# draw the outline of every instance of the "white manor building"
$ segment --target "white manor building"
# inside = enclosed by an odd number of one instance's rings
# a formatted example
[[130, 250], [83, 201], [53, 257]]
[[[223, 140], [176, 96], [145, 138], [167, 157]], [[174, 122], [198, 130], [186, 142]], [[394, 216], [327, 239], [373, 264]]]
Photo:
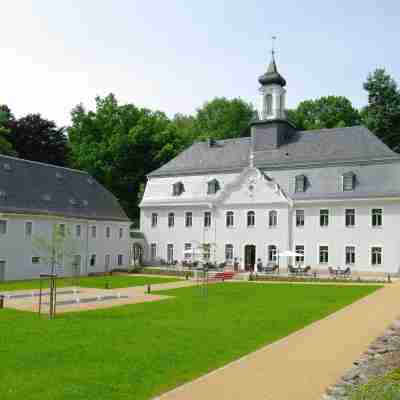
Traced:
[[31, 278], [38, 278], [40, 273], [49, 272], [49, 265], [42, 259], [47, 256], [35, 244], [35, 237], [42, 237], [50, 244], [54, 227], [58, 226], [61, 232], [65, 232], [73, 246], [69, 249], [68, 257], [60, 256], [57, 265], [57, 273], [61, 275], [73, 275], [73, 263], [82, 275], [125, 267], [130, 263], [131, 250], [129, 232], [130, 222], [115, 197], [94, 179], [84, 172], [0, 155], [0, 280], [15, 280]]
[[366, 128], [362, 126], [308, 131], [299, 131], [285, 116], [285, 80], [278, 72], [273, 58], [266, 73], [259, 78], [260, 85], [256, 117], [251, 124], [251, 137], [195, 143], [161, 168], [149, 174], [145, 192], [141, 205], [141, 229], [146, 239], [145, 259], [149, 263], [181, 261], [190, 256], [190, 251], [208, 244], [210, 261], [232, 263], [236, 257], [241, 269], [253, 269], [259, 258], [264, 265], [277, 262], [276, 254], [290, 249], [304, 255], [293, 260], [280, 260], [280, 266], [290, 263], [303, 263], [315, 269], [325, 269], [329, 266], [350, 266], [352, 270], [374, 272], [398, 272], [400, 264], [400, 239], [398, 235], [400, 224], [400, 156], [392, 151]]

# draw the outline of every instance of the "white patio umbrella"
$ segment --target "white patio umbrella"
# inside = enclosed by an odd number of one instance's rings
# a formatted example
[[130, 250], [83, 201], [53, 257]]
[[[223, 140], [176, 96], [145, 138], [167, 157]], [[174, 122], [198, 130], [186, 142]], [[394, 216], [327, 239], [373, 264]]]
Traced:
[[303, 256], [303, 254], [294, 252], [295, 251], [287, 250], [286, 251], [279, 253], [278, 254], [278, 266], [279, 264], [279, 258], [282, 257], [298, 257]]

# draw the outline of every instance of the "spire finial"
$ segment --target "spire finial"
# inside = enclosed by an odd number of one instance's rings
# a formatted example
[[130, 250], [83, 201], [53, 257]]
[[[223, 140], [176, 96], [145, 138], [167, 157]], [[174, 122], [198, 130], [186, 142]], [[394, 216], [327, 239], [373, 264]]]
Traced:
[[275, 42], [277, 38], [275, 35], [273, 36], [272, 37], [272, 41], [271, 52], [272, 58], [274, 61], [275, 51]]

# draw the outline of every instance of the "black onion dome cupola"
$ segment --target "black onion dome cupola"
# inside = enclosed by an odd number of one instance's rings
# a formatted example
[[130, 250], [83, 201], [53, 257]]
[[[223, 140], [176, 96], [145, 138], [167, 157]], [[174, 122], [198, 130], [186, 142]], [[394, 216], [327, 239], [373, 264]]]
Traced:
[[279, 74], [274, 57], [273, 57], [269, 65], [266, 73], [260, 76], [258, 80], [260, 84], [264, 86], [267, 85], [273, 84], [277, 84], [283, 87], [286, 85], [286, 80]]

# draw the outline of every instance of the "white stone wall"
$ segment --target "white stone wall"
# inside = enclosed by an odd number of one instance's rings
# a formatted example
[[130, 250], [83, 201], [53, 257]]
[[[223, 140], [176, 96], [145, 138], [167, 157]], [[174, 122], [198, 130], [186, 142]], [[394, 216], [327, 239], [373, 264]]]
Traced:
[[[32, 257], [39, 255], [33, 244], [33, 236], [44, 236], [50, 239], [54, 224], [64, 223], [70, 229], [76, 251], [81, 257], [81, 274], [85, 275], [92, 272], [101, 272], [105, 270], [105, 255], [110, 254], [110, 269], [117, 267], [117, 255], [122, 253], [124, 267], [129, 264], [129, 248], [131, 240], [129, 238], [129, 223], [125, 222], [101, 221], [92, 221], [57, 218], [53, 217], [20, 215], [0, 214], [0, 220], [7, 220], [7, 235], [0, 235], [0, 261], [6, 261], [4, 280], [18, 280], [38, 277], [41, 272], [49, 272], [49, 266], [42, 263], [32, 265]], [[25, 224], [28, 220], [33, 222], [33, 232], [31, 238], [25, 237]], [[70, 275], [72, 269], [69, 259], [58, 273], [65, 275]], [[96, 267], [89, 266], [89, 258], [92, 254], [96, 254]], [[81, 238], [75, 238], [75, 225], [81, 225]], [[94, 225], [97, 227], [97, 236], [94, 240], [91, 236], [90, 227]], [[111, 227], [111, 238], [106, 238], [106, 226]], [[123, 228], [123, 238], [119, 239], [119, 228]]]
[[[206, 198], [206, 182], [215, 176], [199, 176], [175, 178], [152, 178], [150, 183], [146, 188], [141, 214], [141, 229], [149, 246], [152, 242], [157, 244], [157, 257], [167, 260], [167, 243], [174, 244], [174, 258], [180, 262], [184, 257], [184, 243], [216, 243], [215, 261], [219, 263], [225, 261], [225, 244], [233, 244], [234, 254], [244, 266], [244, 247], [248, 244], [256, 245], [256, 258], [261, 258], [264, 264], [267, 260], [267, 245], [276, 245], [279, 251], [294, 250], [296, 245], [305, 245], [305, 265], [311, 265], [313, 269], [325, 269], [329, 266], [345, 266], [345, 246], [354, 246], [356, 253], [355, 264], [350, 266], [354, 271], [383, 272], [396, 273], [400, 266], [400, 251], [398, 229], [400, 221], [400, 200], [371, 199], [367, 200], [346, 200], [296, 203], [282, 197], [274, 182], [268, 182], [250, 169], [248, 173], [226, 175], [226, 182], [223, 176], [219, 176], [223, 190], [213, 198]], [[174, 198], [171, 194], [171, 184], [178, 180], [184, 181], [186, 201]], [[383, 212], [383, 225], [379, 228], [372, 228], [371, 223], [371, 212], [372, 208], [381, 208]], [[382, 266], [371, 266], [371, 250], [372, 246], [379, 246], [383, 248]], [[355, 227], [345, 227], [344, 209], [355, 208]], [[329, 264], [319, 264], [319, 245], [327, 245], [329, 249]], [[301, 228], [295, 226], [295, 209], [303, 209], [305, 213], [305, 226]], [[320, 209], [329, 209], [329, 227], [320, 227], [319, 217]], [[268, 210], [276, 210], [278, 214], [278, 225], [274, 228], [268, 227]], [[255, 227], [246, 227], [246, 215], [249, 210], [255, 211], [256, 219]], [[212, 225], [209, 229], [204, 228], [203, 218], [204, 212], [212, 210]], [[234, 211], [235, 227], [226, 227], [226, 211]], [[188, 210], [193, 213], [193, 226], [189, 228], [185, 227], [185, 214]], [[169, 212], [175, 212], [175, 226], [169, 229], [167, 218]], [[151, 227], [151, 215], [154, 212], [158, 214], [158, 227]], [[196, 203], [196, 196], [187, 189], [191, 186], [196, 187], [195, 193], [201, 193]], [[293, 260], [281, 259], [279, 263], [283, 266]], [[146, 251], [146, 261], [150, 262], [150, 252]], [[251, 183], [254, 187], [253, 191], [248, 190]], [[284, 181], [284, 186], [289, 187], [288, 183]]]

